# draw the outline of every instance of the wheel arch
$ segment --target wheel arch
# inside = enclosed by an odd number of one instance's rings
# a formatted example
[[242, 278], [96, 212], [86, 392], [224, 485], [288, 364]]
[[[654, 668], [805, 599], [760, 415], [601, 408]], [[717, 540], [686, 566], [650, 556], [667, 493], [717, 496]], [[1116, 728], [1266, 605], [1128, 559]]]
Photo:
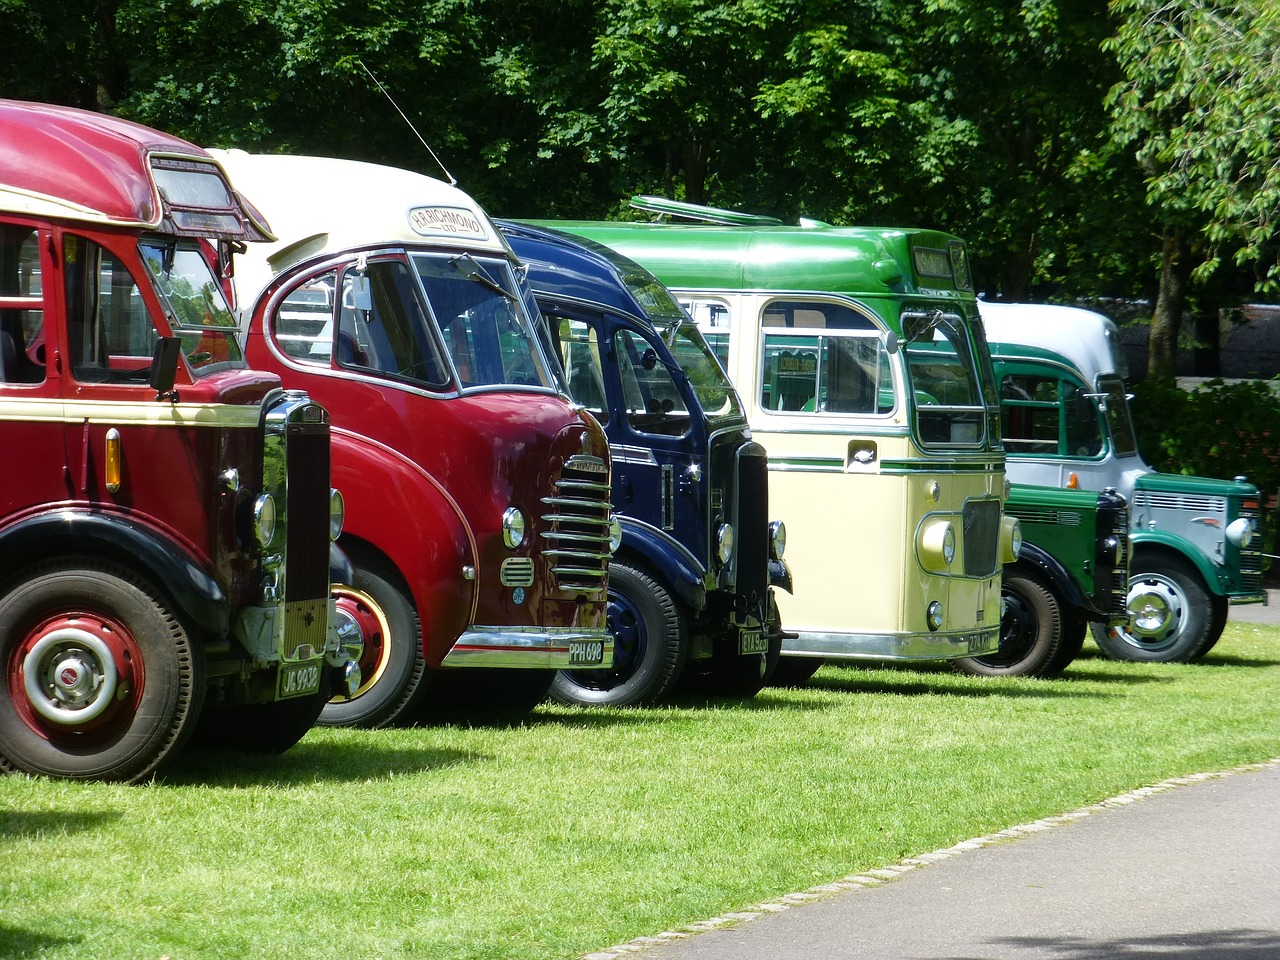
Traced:
[[1051, 554], [1037, 545], [1024, 541], [1019, 558], [1011, 564], [1006, 564], [1004, 570], [1013, 569], [1036, 578], [1057, 597], [1065, 612], [1088, 614], [1084, 595], [1064, 565]]
[[231, 631], [231, 601], [221, 583], [210, 568], [189, 551], [156, 531], [123, 517], [79, 508], [66, 508], [29, 517], [0, 530], [0, 578], [5, 578], [31, 562], [65, 556], [86, 556], [115, 561], [143, 575], [173, 605], [187, 624], [198, 626], [200, 635], [210, 638], [225, 638]]
[[622, 529], [622, 541], [613, 559], [640, 568], [665, 585], [696, 615], [706, 608], [705, 567], [696, 561], [679, 542], [646, 524], [638, 523], [625, 516], [618, 516]]
[[1187, 566], [1199, 577], [1201, 584], [1211, 596], [1226, 596], [1226, 591], [1217, 570], [1202, 550], [1197, 549], [1181, 538], [1164, 534], [1160, 530], [1134, 534], [1131, 539], [1132, 545], [1131, 569], [1138, 568], [1139, 562], [1155, 562]]

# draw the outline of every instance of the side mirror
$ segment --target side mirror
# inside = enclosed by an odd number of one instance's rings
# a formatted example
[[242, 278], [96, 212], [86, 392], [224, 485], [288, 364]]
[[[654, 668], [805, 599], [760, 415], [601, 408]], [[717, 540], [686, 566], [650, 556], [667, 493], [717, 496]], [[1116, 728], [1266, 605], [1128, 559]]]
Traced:
[[176, 368], [181, 352], [181, 343], [179, 337], [160, 337], [155, 346], [149, 372], [149, 384], [157, 393], [157, 400], [172, 393], [176, 377]]
[[641, 359], [641, 366], [646, 370], [652, 370], [658, 365], [658, 356], [655, 350], [651, 346], [643, 352]]

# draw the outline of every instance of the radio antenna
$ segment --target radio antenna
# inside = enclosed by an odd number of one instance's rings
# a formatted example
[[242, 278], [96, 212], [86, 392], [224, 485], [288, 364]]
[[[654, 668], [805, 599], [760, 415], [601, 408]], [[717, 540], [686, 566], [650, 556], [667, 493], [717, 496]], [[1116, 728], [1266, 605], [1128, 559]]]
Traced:
[[419, 141], [427, 151], [443, 173], [450, 186], [457, 186], [457, 181], [447, 169], [431, 147], [421, 135], [410, 119], [404, 113], [389, 93], [376, 77], [358, 57], [354, 61], [360, 66], [399, 114]]

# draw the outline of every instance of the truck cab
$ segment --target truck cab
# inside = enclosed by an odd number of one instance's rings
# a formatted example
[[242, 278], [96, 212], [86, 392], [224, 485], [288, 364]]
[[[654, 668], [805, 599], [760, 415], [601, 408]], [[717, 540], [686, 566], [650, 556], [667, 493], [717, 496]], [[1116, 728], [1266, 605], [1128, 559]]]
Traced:
[[1099, 491], [1111, 487], [1128, 500], [1130, 511], [1132, 558], [1127, 601], [1129, 626], [1094, 627], [1094, 637], [1106, 655], [1120, 660], [1185, 661], [1200, 658], [1220, 639], [1232, 603], [1263, 602], [1259, 490], [1242, 478], [1224, 480], [1163, 474], [1153, 470], [1140, 456], [1129, 410], [1125, 379], [1127, 368], [1113, 322], [1097, 312], [1062, 306], [981, 302], [980, 307], [999, 384], [1002, 427], [1011, 479], [1024, 483]]
[[610, 565], [610, 627], [616, 647], [613, 671], [561, 671], [551, 692], [561, 702], [626, 704], [658, 701], [681, 681], [700, 677], [716, 693], [753, 696], [771, 674], [780, 652], [781, 634], [772, 597], [771, 578], [789, 589], [790, 577], [782, 556], [786, 536], [780, 524], [768, 521], [767, 454], [752, 439], [741, 400], [696, 325], [671, 294], [644, 268], [611, 250], [549, 230], [499, 220], [500, 229], [525, 268], [548, 335], [567, 375], [570, 392], [606, 429], [613, 459], [613, 504], [623, 537]]
[[260, 750], [284, 750], [304, 734], [333, 692], [358, 682], [355, 648], [341, 637], [330, 596], [331, 544], [342, 524], [342, 499], [330, 486], [328, 413], [301, 391], [283, 389], [278, 376], [250, 368], [238, 343], [236, 322], [221, 287], [235, 248], [271, 237], [210, 154], [193, 144], [124, 120], [59, 106], [0, 100], [0, 336], [0, 447], [21, 463], [0, 485], [0, 768], [71, 778], [135, 781], [150, 777], [182, 749], [200, 725], [204, 742]]

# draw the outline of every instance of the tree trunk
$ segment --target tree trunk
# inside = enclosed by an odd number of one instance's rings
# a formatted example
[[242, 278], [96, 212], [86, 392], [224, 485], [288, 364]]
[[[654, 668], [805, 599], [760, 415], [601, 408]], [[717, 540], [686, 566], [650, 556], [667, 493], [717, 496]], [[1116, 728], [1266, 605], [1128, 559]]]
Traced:
[[685, 184], [685, 200], [692, 203], [706, 204], [705, 184], [708, 164], [707, 155], [708, 151], [706, 141], [686, 141], [683, 146], [683, 168]]
[[109, 112], [124, 95], [128, 76], [128, 65], [121, 60], [116, 40], [116, 20], [119, 4], [118, 0], [97, 0], [95, 29], [97, 45], [98, 69], [98, 80], [95, 91], [95, 102], [92, 107], [102, 112]]
[[1176, 358], [1179, 327], [1186, 300], [1187, 285], [1189, 274], [1187, 245], [1178, 228], [1166, 227], [1163, 238], [1159, 290], [1150, 327], [1149, 340], [1148, 376], [1155, 378], [1173, 378], [1176, 374]]

